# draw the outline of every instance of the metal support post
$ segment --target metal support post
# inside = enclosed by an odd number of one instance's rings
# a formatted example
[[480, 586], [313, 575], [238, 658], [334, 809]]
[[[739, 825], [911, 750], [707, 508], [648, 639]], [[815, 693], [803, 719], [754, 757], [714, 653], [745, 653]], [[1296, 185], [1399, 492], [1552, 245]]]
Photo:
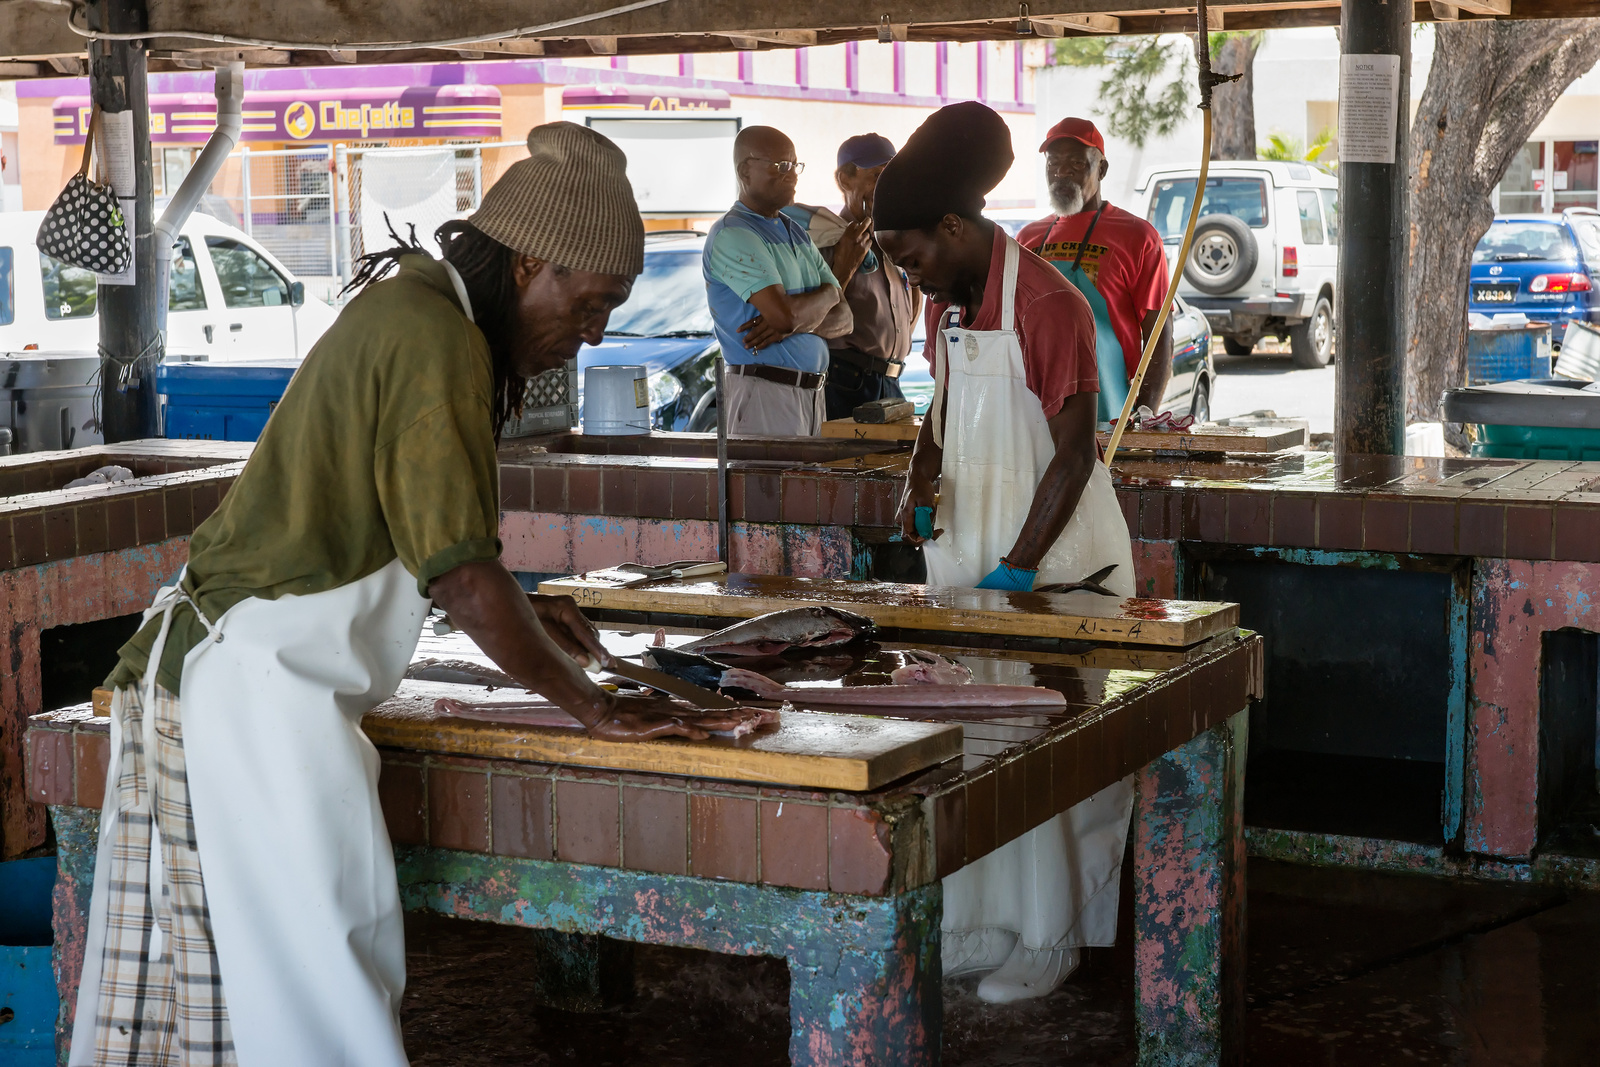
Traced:
[[248, 235], [253, 236], [253, 218], [250, 150], [248, 146], [239, 146], [241, 214], [242, 230]]
[[[159, 419], [154, 374], [162, 353], [158, 315], [153, 205], [152, 169], [145, 41], [94, 41], [90, 48], [90, 82], [93, 99], [106, 113], [133, 112], [133, 148], [136, 174], [135, 211], [127, 223], [132, 238], [135, 285], [99, 285], [97, 300], [102, 379], [100, 416], [105, 442], [112, 443], [156, 436]], [[116, 33], [137, 33], [147, 28], [145, 0], [93, 0], [86, 11], [90, 29]]]
[[1413, 11], [1411, 3], [1390, 3], [1385, 0], [1347, 0], [1341, 7], [1341, 44], [1344, 55], [1399, 56], [1394, 155], [1392, 163], [1341, 162], [1338, 174], [1342, 229], [1337, 278], [1337, 342], [1335, 438], [1337, 453], [1403, 454], [1405, 431], [1405, 366], [1407, 339], [1408, 188], [1410, 47]]
[[716, 359], [716, 377], [715, 382], [717, 417], [717, 470], [719, 559], [728, 565], [731, 572], [730, 539], [728, 494], [728, 426], [725, 361], [719, 353]]

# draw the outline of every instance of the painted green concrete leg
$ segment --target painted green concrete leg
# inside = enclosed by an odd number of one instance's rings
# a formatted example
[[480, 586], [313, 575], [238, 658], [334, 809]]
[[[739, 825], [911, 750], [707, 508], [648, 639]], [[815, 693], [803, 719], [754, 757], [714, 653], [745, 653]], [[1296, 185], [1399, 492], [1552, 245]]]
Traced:
[[57, 878], [53, 893], [54, 966], [60, 1003], [56, 1032], [57, 1063], [66, 1064], [84, 955], [87, 925], [99, 834], [100, 813], [98, 809], [70, 806], [53, 806], [49, 809], [57, 841]]
[[797, 1067], [937, 1067], [942, 1013], [939, 941], [942, 895], [938, 884], [890, 897], [852, 896], [417, 847], [396, 849], [403, 905], [458, 917], [739, 955], [767, 955], [789, 960], [791, 979], [791, 1063]]
[[1136, 1020], [1140, 1067], [1205, 1067], [1243, 1062], [1245, 891], [1245, 848], [1242, 813], [1248, 714], [1242, 712], [1143, 768], [1137, 775], [1135, 823], [1135, 918]]
[[790, 1063], [796, 1067], [931, 1067], [939, 1063], [942, 1032], [942, 1004], [939, 930], [943, 898], [924, 893], [910, 894], [896, 910], [892, 939], [875, 945], [860, 944], [842, 952], [836, 943], [802, 949], [789, 955], [791, 1020]]
[[531, 951], [536, 971], [535, 1002], [549, 1007], [576, 1012], [596, 1012], [631, 999], [633, 992], [633, 944], [595, 935], [573, 934], [550, 930], [536, 930]]

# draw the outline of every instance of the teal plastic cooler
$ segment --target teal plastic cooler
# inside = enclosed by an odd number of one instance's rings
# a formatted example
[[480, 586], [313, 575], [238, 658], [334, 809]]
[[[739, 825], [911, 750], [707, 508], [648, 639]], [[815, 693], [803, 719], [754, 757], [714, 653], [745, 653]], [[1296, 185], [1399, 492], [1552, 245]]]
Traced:
[[0, 1019], [0, 1064], [9, 1067], [52, 1067], [56, 1063], [55, 1030], [59, 1004], [52, 959], [51, 897], [56, 874], [56, 858], [50, 857], [0, 862]]
[[1600, 393], [1575, 380], [1550, 378], [1475, 386], [1447, 392], [1444, 397], [1444, 416], [1450, 421], [1474, 424], [1478, 433], [1471, 454], [1493, 458], [1566, 460], [1571, 461], [1600, 460]]

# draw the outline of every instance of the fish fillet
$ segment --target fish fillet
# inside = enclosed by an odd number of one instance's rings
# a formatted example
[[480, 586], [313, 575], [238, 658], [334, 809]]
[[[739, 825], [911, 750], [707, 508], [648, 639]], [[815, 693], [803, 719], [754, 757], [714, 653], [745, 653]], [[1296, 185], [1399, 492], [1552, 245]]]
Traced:
[[855, 686], [791, 688], [755, 672], [730, 667], [722, 676], [721, 686], [747, 690], [764, 699], [792, 701], [802, 706], [833, 704], [921, 709], [954, 708], [1000, 708], [1061, 709], [1066, 707], [1066, 700], [1058, 691], [1040, 687], [967, 683], [961, 684], [902, 684]]
[[[541, 702], [498, 703], [476, 704], [443, 696], [434, 702], [433, 709], [436, 714], [475, 720], [539, 727], [582, 729], [582, 724], [559, 707]], [[712, 736], [741, 738], [760, 728], [778, 723], [780, 718], [778, 711], [773, 709], [747, 709], [759, 712], [757, 717], [731, 730], [708, 730]], [[693, 724], [695, 712], [685, 709], [680, 714], [684, 721]]]
[[907, 649], [898, 654], [907, 662], [892, 671], [889, 676], [892, 683], [902, 685], [926, 685], [931, 684], [958, 685], [971, 684], [973, 672], [965, 666], [938, 654], [917, 649]]

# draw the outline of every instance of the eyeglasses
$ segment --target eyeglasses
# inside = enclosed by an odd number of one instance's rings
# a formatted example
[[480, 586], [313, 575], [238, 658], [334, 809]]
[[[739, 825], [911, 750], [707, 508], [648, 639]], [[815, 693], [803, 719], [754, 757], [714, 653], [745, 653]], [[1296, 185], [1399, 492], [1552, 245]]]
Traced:
[[793, 173], [798, 177], [805, 170], [806, 163], [783, 160], [779, 161], [768, 160], [761, 157], [749, 157], [752, 162], [765, 162], [772, 173], [782, 174]]

